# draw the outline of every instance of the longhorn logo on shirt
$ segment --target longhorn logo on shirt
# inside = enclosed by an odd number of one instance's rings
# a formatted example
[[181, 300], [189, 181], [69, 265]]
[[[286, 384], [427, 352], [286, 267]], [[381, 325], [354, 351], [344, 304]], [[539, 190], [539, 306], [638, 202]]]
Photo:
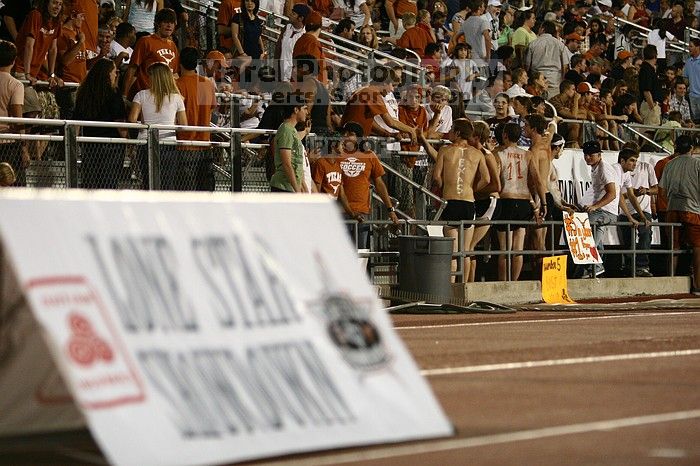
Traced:
[[163, 59], [164, 63], [170, 66], [170, 64], [175, 58], [175, 54], [171, 49], [167, 48], [165, 49], [160, 49], [156, 52], [158, 56], [159, 56]]
[[366, 164], [367, 163], [359, 161], [356, 157], [350, 157], [340, 163], [341, 169], [345, 175], [352, 178], [357, 177], [365, 170]]

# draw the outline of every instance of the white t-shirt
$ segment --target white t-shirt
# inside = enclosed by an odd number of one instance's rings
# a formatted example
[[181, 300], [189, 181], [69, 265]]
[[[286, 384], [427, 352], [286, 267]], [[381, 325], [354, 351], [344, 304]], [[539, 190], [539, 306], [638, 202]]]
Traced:
[[131, 47], [125, 48], [115, 40], [113, 40], [110, 45], [109, 58], [113, 59], [117, 57], [121, 52], [127, 52], [128, 58], [122, 61], [122, 64], [129, 64], [130, 58], [133, 52], [133, 50]]
[[[388, 92], [383, 98], [387, 112], [393, 119], [398, 120], [399, 105], [393, 92]], [[390, 133], [394, 134], [400, 132], [397, 130], [389, 127], [379, 115], [375, 115], [374, 120], [381, 128]], [[396, 142], [391, 142], [387, 144], [387, 150], [400, 150], [400, 143]]]
[[[636, 189], [641, 187], [648, 188], [658, 185], [658, 180], [651, 164], [644, 162], [638, 162], [636, 168], [631, 174], [630, 180], [632, 189]], [[651, 214], [651, 196], [647, 194], [637, 198], [643, 211]], [[631, 202], [627, 199], [626, 203], [631, 213], [636, 212]]]
[[294, 28], [290, 23], [284, 30], [282, 41], [280, 56], [280, 60], [282, 71], [282, 81], [290, 81], [293, 67], [293, 50], [296, 43], [301, 36], [305, 33], [305, 29], [303, 27], [298, 30]]
[[[160, 112], [156, 112], [156, 105], [154, 96], [149, 89], [138, 92], [134, 97], [133, 102], [141, 105], [141, 112], [143, 116], [143, 123], [148, 124], [173, 125], [176, 123], [176, 114], [180, 111], [185, 111], [185, 107], [183, 99], [180, 94], [172, 94], [167, 98], [164, 99]], [[168, 130], [161, 130], [160, 135], [160, 139], [176, 139], [175, 132]], [[139, 139], [147, 139], [147, 130], [142, 130], [139, 135]]]
[[610, 183], [615, 183], [615, 197], [611, 202], [601, 208], [601, 209], [611, 213], [617, 217], [618, 213], [620, 188], [622, 181], [622, 170], [620, 166], [619, 171], [610, 164], [602, 160], [599, 164], [591, 170], [591, 185], [588, 193], [584, 194], [584, 199], [589, 199], [593, 204], [601, 199], [605, 194], [605, 186]]
[[[449, 133], [452, 127], [453, 121], [452, 113], [452, 109], [449, 105], [445, 105], [442, 110], [439, 121], [436, 131], [440, 133]], [[434, 117], [434, 113], [428, 104], [424, 105], [426, 110], [429, 122]]]
[[456, 85], [463, 95], [463, 100], [469, 100], [472, 98], [473, 82], [467, 79], [474, 73], [478, 73], [479, 69], [474, 61], [469, 59], [453, 59], [448, 66], [453, 66], [458, 69], [458, 73]]
[[660, 31], [657, 28], [648, 33], [648, 44], [656, 46], [657, 52], [657, 58], [662, 59], [666, 59], [666, 40], [674, 40], [675, 38], [670, 32], [666, 32], [666, 38], [661, 38], [659, 34]]

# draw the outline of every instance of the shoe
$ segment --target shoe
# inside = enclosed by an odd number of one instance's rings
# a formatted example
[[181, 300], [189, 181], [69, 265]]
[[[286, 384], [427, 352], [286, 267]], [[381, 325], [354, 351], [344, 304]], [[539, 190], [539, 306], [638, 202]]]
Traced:
[[636, 276], [639, 277], [653, 277], [653, 275], [649, 270], [644, 268], [645, 269], [638, 269], [636, 272]]

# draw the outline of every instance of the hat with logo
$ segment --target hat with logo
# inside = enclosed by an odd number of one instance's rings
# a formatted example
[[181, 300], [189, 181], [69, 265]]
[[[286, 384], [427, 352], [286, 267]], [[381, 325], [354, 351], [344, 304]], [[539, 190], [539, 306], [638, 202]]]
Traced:
[[577, 88], [577, 92], [582, 93], [591, 93], [595, 94], [599, 93], [599, 90], [591, 85], [590, 83], [584, 81], [578, 84], [576, 90]]
[[625, 60], [633, 56], [634, 56], [634, 54], [626, 50], [622, 50], [624, 51], [620, 51], [617, 55], [617, 58], [621, 60]]
[[599, 153], [603, 152], [600, 143], [596, 140], [590, 140], [583, 144], [582, 148], [584, 155], [589, 155]]
[[488, 6], [501, 7], [502, 5], [503, 4], [499, 1], [501, 0], [489, 0], [488, 2]]

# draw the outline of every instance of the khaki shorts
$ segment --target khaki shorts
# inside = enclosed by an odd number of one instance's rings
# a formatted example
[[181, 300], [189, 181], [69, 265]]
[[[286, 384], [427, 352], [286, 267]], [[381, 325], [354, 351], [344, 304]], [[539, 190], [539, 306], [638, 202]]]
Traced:
[[643, 124], [646, 125], [659, 126], [661, 123], [661, 110], [659, 105], [655, 104], [653, 109], [650, 109], [646, 101], [643, 101], [640, 107], [639, 113], [643, 120]]

